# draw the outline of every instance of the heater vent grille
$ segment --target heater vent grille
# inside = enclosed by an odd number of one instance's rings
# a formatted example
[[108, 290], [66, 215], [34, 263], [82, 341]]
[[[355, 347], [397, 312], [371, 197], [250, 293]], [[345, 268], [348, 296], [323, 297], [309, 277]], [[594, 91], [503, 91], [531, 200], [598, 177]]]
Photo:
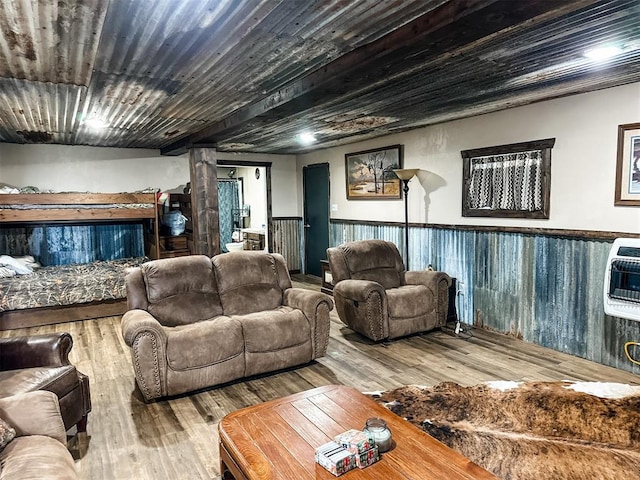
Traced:
[[610, 251], [605, 274], [604, 291], [604, 306], [605, 314], [616, 317], [640, 321], [640, 239], [616, 239]]
[[609, 297], [617, 299], [631, 301], [640, 303], [640, 262], [624, 260], [614, 260], [611, 266], [611, 273], [609, 291]]

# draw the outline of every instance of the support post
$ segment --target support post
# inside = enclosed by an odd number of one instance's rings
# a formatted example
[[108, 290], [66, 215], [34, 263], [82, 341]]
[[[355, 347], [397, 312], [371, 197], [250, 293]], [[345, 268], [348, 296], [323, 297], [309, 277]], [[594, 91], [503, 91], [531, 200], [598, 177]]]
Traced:
[[189, 158], [191, 190], [194, 253], [206, 255], [210, 257], [220, 253], [219, 216], [217, 170], [217, 160], [216, 149], [211, 147], [196, 147], [189, 148]]

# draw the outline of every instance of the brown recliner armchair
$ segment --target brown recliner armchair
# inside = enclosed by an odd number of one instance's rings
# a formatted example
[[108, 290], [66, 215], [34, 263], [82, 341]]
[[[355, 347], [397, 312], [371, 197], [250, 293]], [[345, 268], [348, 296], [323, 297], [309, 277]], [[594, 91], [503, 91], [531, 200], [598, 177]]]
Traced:
[[69, 362], [68, 355], [73, 345], [73, 341], [70, 333], [55, 333], [41, 335], [0, 338], [0, 398], [41, 390], [51, 391], [57, 395], [66, 431], [76, 424], [78, 432], [86, 432], [87, 416], [91, 409], [89, 378], [80, 372]]
[[375, 341], [397, 338], [415, 333], [428, 331], [444, 325], [447, 317], [450, 278], [446, 273], [434, 271], [405, 271], [402, 259], [397, 248], [393, 243], [381, 240], [362, 240], [343, 244], [326, 250], [334, 286], [333, 293], [336, 309], [340, 319], [351, 329]]

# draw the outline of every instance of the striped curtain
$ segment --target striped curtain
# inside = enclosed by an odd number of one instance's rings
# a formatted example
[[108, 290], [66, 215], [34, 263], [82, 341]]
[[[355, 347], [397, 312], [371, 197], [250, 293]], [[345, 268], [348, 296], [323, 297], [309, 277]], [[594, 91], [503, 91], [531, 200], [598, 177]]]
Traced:
[[470, 158], [470, 183], [469, 208], [478, 209], [533, 211], [542, 209], [542, 154], [540, 150], [481, 157]]

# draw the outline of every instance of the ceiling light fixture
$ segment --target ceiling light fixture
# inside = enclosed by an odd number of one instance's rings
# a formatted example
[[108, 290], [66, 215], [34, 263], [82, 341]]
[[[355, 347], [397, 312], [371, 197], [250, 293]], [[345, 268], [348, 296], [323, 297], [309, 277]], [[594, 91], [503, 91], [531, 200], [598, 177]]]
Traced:
[[88, 127], [92, 129], [97, 130], [103, 129], [108, 127], [109, 125], [107, 122], [101, 119], [97, 118], [89, 118], [85, 120], [84, 119], [84, 124]]
[[610, 46], [599, 47], [591, 49], [585, 51], [584, 56], [594, 61], [604, 61], [616, 56], [624, 51], [619, 47], [610, 45]]
[[316, 142], [316, 136], [311, 133], [307, 132], [303, 132], [298, 135], [298, 140], [301, 144], [305, 145], [309, 145], [315, 142]]

